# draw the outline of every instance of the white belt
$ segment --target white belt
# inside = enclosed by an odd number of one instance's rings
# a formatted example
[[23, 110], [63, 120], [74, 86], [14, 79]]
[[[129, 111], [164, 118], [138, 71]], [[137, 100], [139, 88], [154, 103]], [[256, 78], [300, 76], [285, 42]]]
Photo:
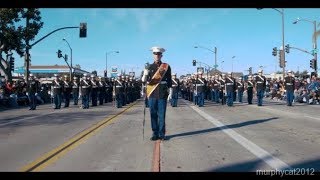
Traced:
[[226, 83], [226, 85], [233, 85], [233, 83]]
[[288, 85], [294, 85], [291, 83], [285, 83]]
[[165, 81], [161, 81], [160, 84], [167, 84], [167, 82]]
[[123, 86], [115, 86], [119, 88]]
[[204, 84], [196, 84], [196, 86], [204, 86]]
[[264, 83], [260, 81], [259, 81], [256, 83]]
[[172, 85], [172, 87], [177, 87], [177, 85]]
[[89, 88], [86, 86], [82, 86], [82, 88]]

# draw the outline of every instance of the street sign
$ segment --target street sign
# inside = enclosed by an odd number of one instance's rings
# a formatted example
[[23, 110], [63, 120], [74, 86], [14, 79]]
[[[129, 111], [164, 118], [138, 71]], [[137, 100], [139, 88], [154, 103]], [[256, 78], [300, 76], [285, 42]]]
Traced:
[[318, 49], [313, 49], [313, 51], [312, 49], [310, 53], [313, 55], [318, 53]]

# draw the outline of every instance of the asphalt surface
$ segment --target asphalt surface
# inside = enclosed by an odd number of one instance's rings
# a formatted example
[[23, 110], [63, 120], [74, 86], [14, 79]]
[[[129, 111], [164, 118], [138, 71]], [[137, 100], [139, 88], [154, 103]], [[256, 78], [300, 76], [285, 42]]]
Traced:
[[[150, 141], [151, 133], [150, 116], [148, 107], [144, 116], [144, 102], [140, 100], [119, 109], [113, 107], [110, 103], [88, 109], [81, 109], [77, 106], [70, 105], [70, 107], [54, 110], [51, 105], [44, 105], [38, 106], [36, 111], [29, 111], [27, 107], [0, 111], [0, 171], [42, 171], [123, 172], [152, 172], [155, 164], [154, 158], [159, 156], [159, 172], [255, 172], [259, 170], [286, 169], [307, 169], [314, 171], [320, 171], [320, 126], [319, 105], [296, 104], [292, 107], [288, 107], [283, 101], [264, 100], [264, 106], [251, 105], [235, 102], [233, 107], [214, 103], [206, 101], [204, 107], [199, 107], [188, 101], [179, 99], [177, 107], [171, 107], [168, 103], [166, 118], [167, 141]], [[159, 152], [155, 151], [156, 143], [160, 143]], [[146, 122], [143, 127], [144, 117]]]

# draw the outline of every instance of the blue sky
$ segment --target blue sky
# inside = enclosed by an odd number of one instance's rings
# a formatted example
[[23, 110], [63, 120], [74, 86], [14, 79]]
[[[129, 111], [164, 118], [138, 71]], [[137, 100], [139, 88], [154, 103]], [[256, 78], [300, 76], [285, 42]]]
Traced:
[[[171, 64], [172, 71], [179, 75], [196, 72], [196, 68], [192, 64], [193, 59], [201, 61], [212, 66], [214, 65], [214, 53], [202, 48], [194, 49], [195, 44], [212, 49], [218, 47], [217, 57], [219, 69], [226, 71], [232, 71], [232, 57], [236, 56], [233, 60], [233, 69], [237, 72], [243, 72], [251, 66], [255, 73], [262, 65], [265, 73], [272, 73], [276, 70], [280, 70], [278, 57], [272, 56], [272, 48], [282, 46], [281, 14], [270, 8], [259, 10], [252, 8], [178, 8], [151, 8], [147, 9], [133, 8], [104, 8], [100, 9], [92, 8], [40, 8], [44, 25], [35, 39], [37, 40], [51, 31], [64, 26], [79, 26], [80, 22], [86, 22], [88, 27], [87, 38], [79, 38], [79, 29], [73, 29], [63, 30], [53, 34], [33, 47], [31, 51], [32, 65], [66, 65], [62, 59], [58, 59], [56, 53], [58, 48], [70, 56], [70, 51], [66, 43], [61, 39], [66, 38], [73, 50], [73, 65], [78, 64], [85, 70], [90, 71], [97, 70], [101, 76], [106, 66], [106, 52], [119, 51], [119, 54], [113, 53], [108, 54], [108, 68], [110, 73], [111, 66], [115, 66], [128, 72], [132, 70], [140, 72], [146, 62], [153, 62], [150, 47], [155, 46], [160, 46], [166, 49], [162, 60]], [[307, 9], [285, 8], [285, 44], [308, 50], [312, 49], [312, 42], [313, 24], [303, 21], [296, 24], [291, 23], [298, 17], [320, 22], [320, 9]], [[310, 70], [309, 63], [312, 56], [293, 49], [286, 55], [287, 69], [295, 70]], [[23, 66], [23, 59], [16, 57], [16, 67]]]

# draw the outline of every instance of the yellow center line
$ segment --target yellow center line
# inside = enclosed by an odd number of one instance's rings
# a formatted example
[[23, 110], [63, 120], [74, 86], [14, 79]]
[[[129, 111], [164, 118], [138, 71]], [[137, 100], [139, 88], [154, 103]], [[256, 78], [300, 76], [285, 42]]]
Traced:
[[26, 165], [20, 169], [21, 171], [26, 172], [35, 171], [39, 171], [43, 169], [56, 161], [68, 152], [70, 151], [84, 142], [99, 131], [114, 121], [116, 117], [120, 115], [138, 103], [136, 102], [130, 106], [119, 113], [113, 116], [103, 120], [94, 125], [78, 134], [61, 145], [47, 153], [41, 156], [34, 161]]

